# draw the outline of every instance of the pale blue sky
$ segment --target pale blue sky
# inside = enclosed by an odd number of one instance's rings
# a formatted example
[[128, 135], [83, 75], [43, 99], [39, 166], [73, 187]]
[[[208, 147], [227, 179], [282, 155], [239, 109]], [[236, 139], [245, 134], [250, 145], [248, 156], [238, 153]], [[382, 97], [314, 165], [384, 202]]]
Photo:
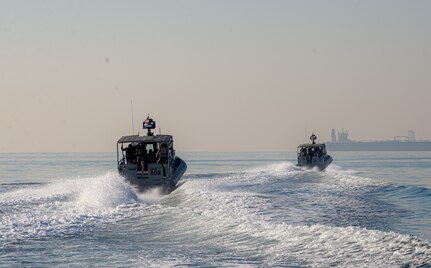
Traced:
[[130, 99], [134, 101], [135, 129], [139, 128], [144, 117], [149, 113], [156, 119], [163, 132], [173, 133], [178, 151], [257, 151], [292, 150], [309, 135], [305, 132], [315, 131], [321, 140], [328, 140], [331, 128], [347, 128], [352, 139], [390, 139], [395, 135], [405, 135], [408, 129], [416, 130], [418, 138], [431, 139], [429, 103], [431, 96], [431, 1], [44, 1], [0, 1], [0, 116], [2, 127], [0, 134], [0, 152], [19, 151], [113, 151], [118, 138], [131, 132]]

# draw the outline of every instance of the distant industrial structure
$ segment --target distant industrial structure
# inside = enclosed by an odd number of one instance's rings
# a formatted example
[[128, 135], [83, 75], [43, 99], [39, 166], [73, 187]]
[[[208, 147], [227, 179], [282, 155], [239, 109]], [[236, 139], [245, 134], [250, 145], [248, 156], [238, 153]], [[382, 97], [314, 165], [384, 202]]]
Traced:
[[331, 129], [331, 142], [327, 143], [328, 150], [337, 151], [431, 151], [431, 141], [416, 140], [416, 134], [414, 130], [409, 130], [407, 136], [394, 136], [393, 140], [379, 141], [353, 141], [349, 139], [347, 130], [343, 129], [337, 133], [335, 129]]
[[337, 141], [336, 130], [334, 129], [332, 129], [331, 134], [331, 141], [332, 143], [341, 142], [350, 142], [350, 140], [348, 138], [348, 134], [347, 130], [343, 129], [342, 130], [341, 132], [338, 132], [338, 139]]

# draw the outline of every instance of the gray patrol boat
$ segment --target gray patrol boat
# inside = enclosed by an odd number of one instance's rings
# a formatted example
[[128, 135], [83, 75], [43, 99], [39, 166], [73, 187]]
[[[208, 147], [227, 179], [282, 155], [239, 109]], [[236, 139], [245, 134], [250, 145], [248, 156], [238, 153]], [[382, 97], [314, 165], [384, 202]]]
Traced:
[[302, 144], [297, 147], [297, 156], [298, 162], [297, 166], [313, 168], [316, 167], [320, 170], [324, 170], [333, 160], [331, 156], [327, 154], [326, 145], [324, 144], [314, 142], [318, 138], [313, 134], [310, 136], [311, 144]]
[[143, 123], [143, 128], [147, 130], [147, 136], [134, 135], [124, 136], [119, 139], [117, 143], [117, 155], [118, 171], [131, 185], [135, 186], [139, 191], [143, 191], [153, 187], [161, 187], [164, 193], [169, 193], [175, 189], [179, 181], [187, 168], [186, 163], [180, 158], [175, 155], [175, 151], [173, 147], [173, 137], [170, 135], [154, 135], [151, 130], [156, 128], [156, 122], [148, 116]]

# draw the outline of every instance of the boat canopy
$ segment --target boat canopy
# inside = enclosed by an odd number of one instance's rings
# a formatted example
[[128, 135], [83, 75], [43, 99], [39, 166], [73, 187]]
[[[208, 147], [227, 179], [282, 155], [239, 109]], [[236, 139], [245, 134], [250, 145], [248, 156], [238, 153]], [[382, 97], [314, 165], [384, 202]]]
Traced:
[[318, 147], [326, 147], [326, 146], [325, 144], [321, 144], [317, 143], [319, 144], [301, 144], [296, 148], [307, 147], [315, 148]]
[[132, 143], [137, 142], [135, 143], [144, 142], [149, 143], [153, 142], [158, 143], [169, 143], [173, 141], [172, 135], [165, 135], [147, 136], [132, 135], [128, 136], [124, 136], [119, 139], [117, 143]]

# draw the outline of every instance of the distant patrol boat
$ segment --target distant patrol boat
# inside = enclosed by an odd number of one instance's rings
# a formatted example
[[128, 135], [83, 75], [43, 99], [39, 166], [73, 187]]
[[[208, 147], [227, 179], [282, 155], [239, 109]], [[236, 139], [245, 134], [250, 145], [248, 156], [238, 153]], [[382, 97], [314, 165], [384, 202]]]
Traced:
[[154, 187], [162, 187], [164, 193], [169, 193], [174, 190], [182, 176], [185, 172], [187, 168], [185, 161], [175, 155], [175, 151], [173, 145], [173, 137], [170, 135], [155, 135], [150, 131], [156, 128], [156, 122], [148, 116], [143, 123], [143, 129], [147, 129], [147, 136], [136, 135], [124, 136], [119, 139], [117, 143], [117, 160], [119, 173], [131, 184], [136, 187], [141, 191]]
[[310, 135], [311, 144], [300, 144], [297, 148], [297, 156], [298, 162], [297, 166], [309, 167], [311, 168], [316, 167], [320, 170], [324, 170], [333, 160], [331, 156], [327, 154], [326, 145], [324, 144], [316, 143], [315, 141], [317, 138], [315, 134]]

